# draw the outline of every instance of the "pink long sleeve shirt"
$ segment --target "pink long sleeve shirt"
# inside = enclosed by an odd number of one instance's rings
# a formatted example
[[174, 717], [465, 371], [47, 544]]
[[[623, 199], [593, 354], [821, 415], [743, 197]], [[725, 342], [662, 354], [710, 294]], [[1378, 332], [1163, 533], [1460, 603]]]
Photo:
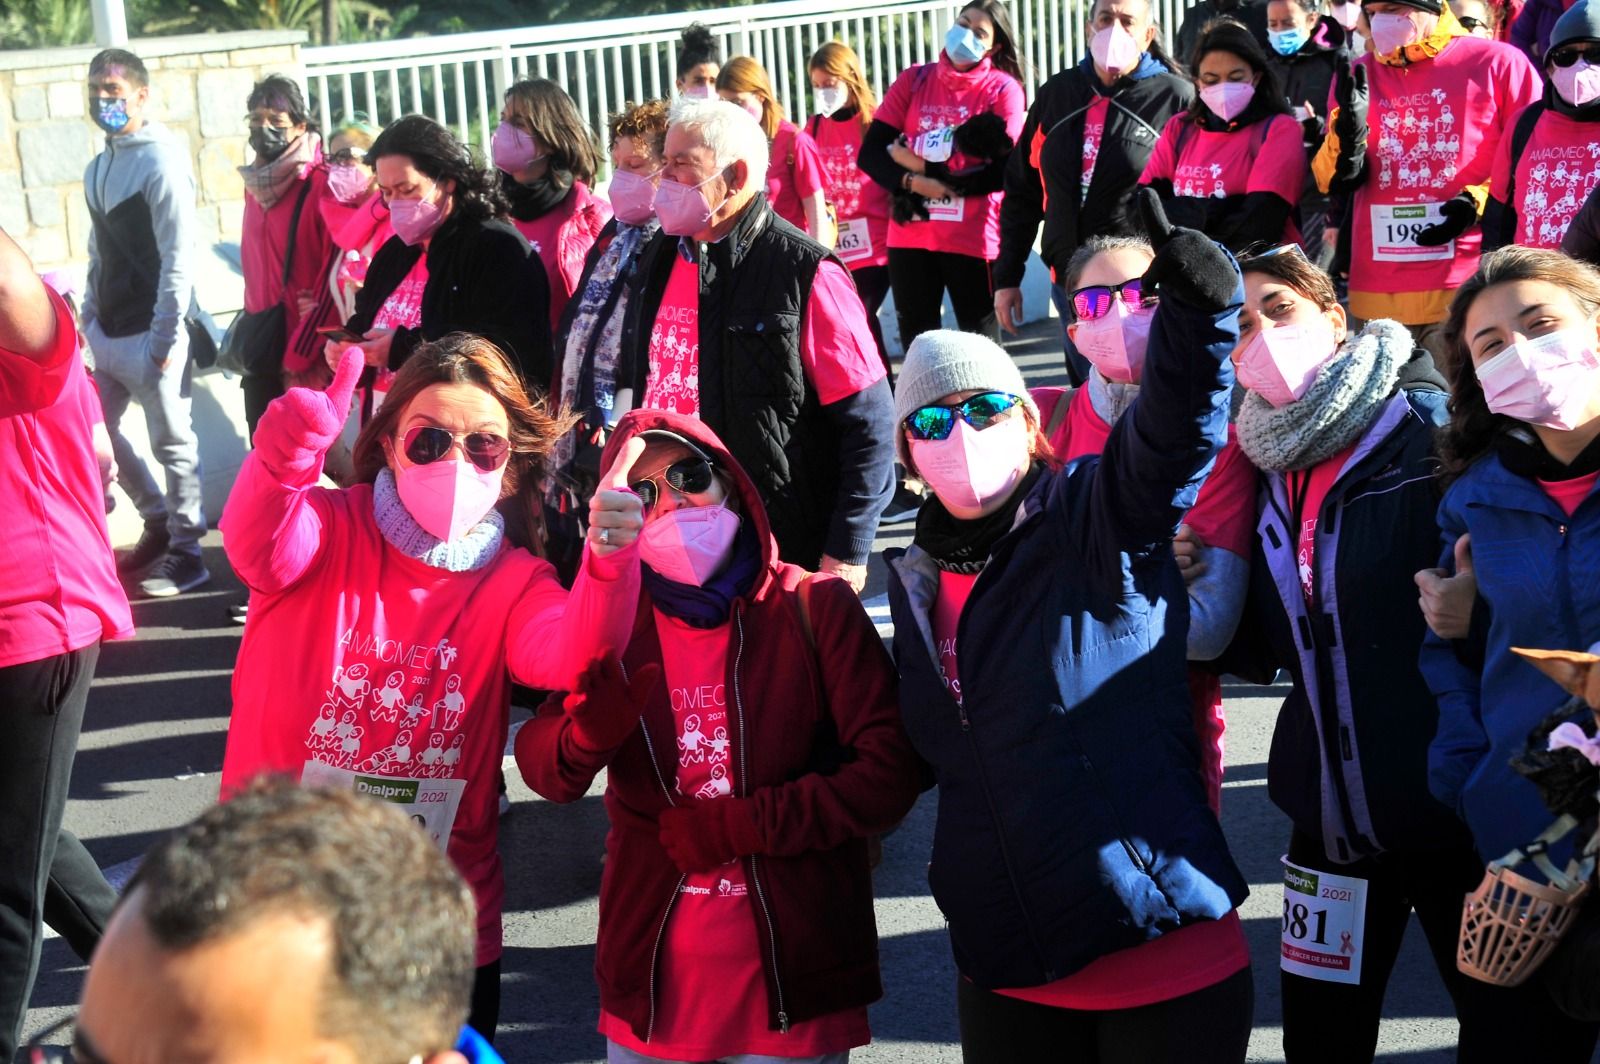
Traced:
[[569, 596], [548, 563], [505, 545], [488, 565], [471, 572], [448, 572], [404, 555], [384, 541], [374, 516], [371, 484], [336, 491], [309, 486], [316, 469], [300, 484], [282, 483], [255, 451], [247, 458], [224, 511], [222, 524], [229, 561], [252, 592], [251, 609], [233, 680], [233, 709], [222, 776], [224, 796], [260, 773], [285, 773], [309, 782], [346, 786], [398, 802], [441, 843], [473, 889], [478, 907], [478, 965], [500, 957], [504, 879], [497, 843], [497, 772], [507, 737], [511, 682], [552, 689], [570, 688], [584, 663], [627, 642], [639, 591], [636, 547], [600, 559], [590, 554]]

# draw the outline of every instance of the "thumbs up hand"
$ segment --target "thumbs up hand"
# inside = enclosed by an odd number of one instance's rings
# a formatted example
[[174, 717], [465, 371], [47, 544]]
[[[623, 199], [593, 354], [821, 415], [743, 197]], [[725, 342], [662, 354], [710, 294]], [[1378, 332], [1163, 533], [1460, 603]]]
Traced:
[[644, 524], [642, 502], [639, 496], [629, 485], [629, 476], [635, 464], [646, 448], [646, 442], [636, 434], [622, 443], [611, 466], [601, 478], [596, 491], [590, 502], [590, 514], [587, 538], [589, 550], [602, 557], [632, 545]]
[[1454, 576], [1440, 567], [1420, 570], [1414, 577], [1420, 593], [1420, 605], [1429, 628], [1439, 637], [1445, 639], [1464, 639], [1469, 633], [1472, 613], [1477, 597], [1477, 587], [1473, 564], [1469, 534], [1463, 534], [1456, 542], [1454, 548]]
[[363, 369], [362, 352], [357, 346], [344, 350], [332, 381], [325, 390], [295, 386], [270, 404], [258, 423], [252, 442], [262, 462], [282, 483], [298, 485], [314, 481], [321, 467], [321, 459], [341, 433], [350, 411], [353, 392]]

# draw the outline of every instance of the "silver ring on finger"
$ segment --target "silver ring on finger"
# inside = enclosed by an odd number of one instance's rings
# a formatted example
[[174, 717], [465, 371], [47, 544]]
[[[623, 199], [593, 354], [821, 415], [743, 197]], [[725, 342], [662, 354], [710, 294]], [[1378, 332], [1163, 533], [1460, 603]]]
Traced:
[[602, 545], [609, 545], [611, 529], [609, 528], [604, 528], [600, 530], [599, 541]]

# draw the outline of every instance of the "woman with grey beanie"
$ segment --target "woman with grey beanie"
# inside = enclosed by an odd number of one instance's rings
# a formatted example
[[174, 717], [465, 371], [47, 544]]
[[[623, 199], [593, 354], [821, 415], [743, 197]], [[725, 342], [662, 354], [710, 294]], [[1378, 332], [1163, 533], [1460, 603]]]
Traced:
[[900, 460], [930, 486], [909, 551], [889, 553], [889, 586], [903, 717], [912, 743], [932, 767], [940, 790], [929, 884], [949, 926], [959, 976], [957, 992], [964, 1058], [970, 1064], [1055, 1059], [1234, 1064], [1244, 1059], [1251, 1023], [1252, 987], [1246, 946], [1235, 909], [1248, 893], [1205, 795], [1186, 679], [1187, 597], [1169, 543], [1224, 441], [1241, 291], [1237, 267], [1226, 251], [1196, 231], [1169, 228], [1151, 192], [1141, 200], [1158, 250], [1142, 283], [1159, 294], [1140, 396], [1113, 431], [1103, 454], [1059, 465], [1040, 432], [1037, 411], [1012, 360], [988, 338], [950, 331], [924, 332], [909, 348], [896, 393]]

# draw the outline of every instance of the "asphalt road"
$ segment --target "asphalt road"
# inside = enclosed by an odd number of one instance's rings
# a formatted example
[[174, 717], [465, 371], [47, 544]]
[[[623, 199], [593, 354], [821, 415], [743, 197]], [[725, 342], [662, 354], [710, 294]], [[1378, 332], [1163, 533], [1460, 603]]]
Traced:
[[[163, 833], [193, 817], [215, 798], [230, 704], [229, 679], [241, 631], [226, 621], [226, 606], [243, 597], [214, 532], [204, 542], [212, 585], [173, 601], [136, 603], [137, 639], [105, 646], [92, 692], [66, 819], [115, 881], [126, 878], [133, 861]], [[603, 1043], [593, 1029], [599, 1006], [591, 972], [605, 818], [598, 789], [574, 806], [558, 807], [538, 799], [509, 771], [513, 808], [501, 825], [507, 875], [503, 1012], [499, 1046], [508, 1061], [561, 1063], [603, 1060]], [[876, 883], [886, 998], [871, 1010], [875, 1042], [852, 1057], [862, 1064], [958, 1061], [953, 968], [941, 919], [927, 891], [925, 869], [930, 847], [934, 802], [925, 795], [901, 829], [886, 841]], [[1272, 723], [1283, 688], [1227, 687], [1227, 765], [1223, 797], [1223, 826], [1253, 892], [1242, 910], [1254, 960], [1256, 1003], [1250, 1061], [1282, 1061], [1277, 961], [1281, 874], [1278, 861], [1288, 837], [1288, 822], [1267, 800], [1264, 770]], [[1453, 1013], [1414, 923], [1389, 988], [1379, 1058], [1418, 1064], [1453, 1060]], [[25, 1033], [40, 1030], [72, 1010], [85, 968], [59, 938], [48, 941]], [[1054, 322], [1037, 324], [1012, 350], [1032, 384], [1063, 383]], [[880, 623], [886, 622], [881, 565], [875, 560], [866, 599]], [[884, 528], [879, 547], [908, 542], [909, 523]]]

